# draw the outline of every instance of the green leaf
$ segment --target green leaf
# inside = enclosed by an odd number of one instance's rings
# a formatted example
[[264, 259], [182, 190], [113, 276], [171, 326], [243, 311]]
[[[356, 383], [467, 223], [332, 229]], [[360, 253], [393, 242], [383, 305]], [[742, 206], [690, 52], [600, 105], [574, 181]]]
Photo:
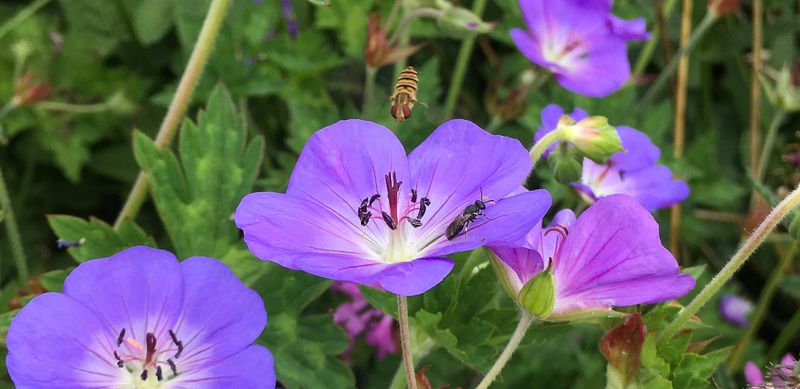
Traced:
[[64, 282], [66, 278], [74, 269], [74, 267], [69, 267], [71, 268], [55, 270], [44, 273], [38, 276], [38, 280], [41, 285], [48, 291], [53, 292], [62, 292]]
[[124, 12], [116, 1], [98, 0], [61, 0], [60, 3], [65, 15], [69, 29], [68, 33], [73, 34], [75, 40], [90, 47], [96, 52], [104, 55], [111, 52], [121, 40], [128, 37]]
[[163, 38], [173, 25], [174, 21], [173, 10], [174, 12], [174, 1], [158, 0], [143, 0], [138, 5], [133, 16], [133, 28], [137, 38], [142, 44], [147, 45], [153, 44]]
[[110, 256], [123, 249], [134, 246], [142, 245], [156, 247], [155, 242], [140, 227], [130, 220], [125, 219], [117, 232], [112, 227], [103, 221], [93, 217], [88, 220], [68, 215], [48, 215], [48, 222], [51, 228], [60, 239], [70, 242], [79, 243], [78, 245], [67, 249], [68, 253], [79, 262]]
[[331, 0], [308, 0], [308, 2], [316, 6], [322, 6], [326, 7], [331, 6]]
[[232, 220], [232, 214], [241, 198], [252, 189], [263, 154], [263, 139], [259, 137], [246, 144], [246, 129], [237, 113], [229, 95], [223, 87], [217, 87], [212, 93], [205, 111], [200, 111], [197, 124], [187, 119], [181, 129], [178, 155], [167, 149], [159, 150], [153, 141], [143, 134], [137, 133], [134, 138], [134, 149], [137, 161], [147, 174], [156, 207], [179, 257], [183, 258], [199, 255], [223, 258], [231, 252], [232, 247], [241, 247], [239, 233]]
[[355, 386], [353, 375], [338, 356], [348, 348], [348, 339], [342, 328], [334, 324], [330, 314], [319, 314], [300, 316], [306, 307], [329, 288], [331, 281], [283, 268], [274, 264], [269, 264], [270, 268], [266, 275], [252, 286], [263, 297], [269, 317], [269, 322], [259, 342], [268, 347], [274, 355], [278, 380], [287, 388], [349, 388]]

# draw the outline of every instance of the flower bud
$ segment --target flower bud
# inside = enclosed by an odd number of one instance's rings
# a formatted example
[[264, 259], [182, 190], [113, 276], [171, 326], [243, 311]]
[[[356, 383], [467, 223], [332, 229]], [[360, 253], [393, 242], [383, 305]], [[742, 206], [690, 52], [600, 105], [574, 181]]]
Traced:
[[484, 22], [481, 18], [469, 10], [461, 7], [451, 6], [443, 10], [442, 16], [437, 18], [437, 22], [442, 32], [455, 38], [463, 38], [478, 34], [482, 34], [490, 31], [494, 28], [495, 23]]
[[709, 3], [708, 10], [717, 16], [723, 16], [732, 12], [741, 4], [741, 0], [711, 0]]
[[50, 93], [50, 84], [46, 82], [34, 82], [34, 74], [31, 72], [25, 72], [16, 82], [14, 88], [14, 93], [11, 99], [12, 103], [16, 106], [29, 106], [48, 97]]
[[563, 115], [559, 121], [557, 130], [562, 130], [564, 134], [564, 139], [577, 148], [580, 153], [597, 163], [603, 164], [615, 153], [623, 150], [621, 141], [615, 128], [608, 124], [608, 119], [601, 116], [592, 116], [584, 119], [577, 123], [567, 115]]
[[627, 318], [623, 324], [607, 332], [601, 339], [599, 345], [600, 351], [608, 362], [608, 372], [609, 382], [613, 379], [620, 384], [615, 387], [626, 388], [630, 384], [634, 382], [636, 375], [641, 363], [641, 351], [647, 334], [647, 330], [641, 318], [640, 314], [637, 312]]
[[555, 298], [555, 287], [552, 272], [552, 266], [548, 266], [546, 270], [541, 272], [532, 278], [523, 286], [518, 295], [518, 303], [526, 310], [538, 318], [544, 318], [548, 317], [554, 308]]
[[552, 170], [557, 181], [562, 184], [568, 185], [574, 182], [580, 181], [582, 170], [582, 165], [579, 158], [573, 150], [562, 146], [567, 146], [563, 143], [557, 152], [551, 153], [548, 159], [548, 163]]
[[789, 112], [800, 111], [800, 85], [800, 81], [793, 77], [793, 72], [787, 64], [780, 71], [776, 71], [777, 75], [772, 78], [773, 83], [762, 74], [760, 78], [763, 89], [764, 88], [765, 94], [770, 103], [777, 108]]

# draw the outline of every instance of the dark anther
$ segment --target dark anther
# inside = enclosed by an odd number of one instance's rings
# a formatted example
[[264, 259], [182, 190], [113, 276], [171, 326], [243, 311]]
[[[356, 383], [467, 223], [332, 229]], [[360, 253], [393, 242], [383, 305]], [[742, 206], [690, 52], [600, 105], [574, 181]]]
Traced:
[[409, 218], [408, 220], [411, 225], [415, 228], [419, 227], [423, 224], [422, 223], [419, 219], [413, 218]]
[[142, 381], [146, 381], [148, 377], [148, 370], [146, 369], [144, 369], [141, 374], [140, 377], [142, 380]]
[[161, 366], [157, 366], [156, 371], [156, 376], [158, 381], [162, 381], [163, 379], [162, 370]]
[[172, 339], [173, 343], [175, 344], [178, 349], [177, 353], [173, 356], [177, 359], [179, 358], [183, 351], [183, 342], [178, 340], [176, 335], [172, 330], [168, 330], [169, 334]]
[[411, 201], [412, 203], [416, 203], [417, 199], [417, 191], [415, 189], [411, 189], [412, 197], [411, 196]]
[[365, 214], [361, 214], [360, 217], [360, 223], [362, 226], [366, 226], [369, 222], [372, 216], [372, 213], [370, 212], [366, 212]]
[[118, 355], [117, 351], [114, 351], [113, 354], [117, 362], [117, 366], [121, 368], [123, 368], [125, 364], [124, 365], [124, 360]]
[[431, 203], [429, 199], [425, 197], [424, 197], [420, 199], [420, 201], [418, 213], [416, 217], [416, 219], [422, 219], [425, 213], [427, 208]]
[[369, 200], [369, 205], [372, 206], [372, 205], [375, 201], [381, 197], [380, 194], [374, 194]]
[[382, 212], [382, 216], [384, 220], [387, 225], [391, 230], [395, 230], [397, 227], [394, 221], [391, 216], [387, 213], [386, 212]]
[[118, 348], [122, 343], [126, 332], [125, 328], [124, 327], [119, 334], [119, 335], [116, 343]]
[[171, 359], [167, 359], [167, 362], [173, 374], [173, 376], [177, 376], [178, 374], [177, 369], [175, 364]]
[[155, 354], [156, 350], [156, 336], [152, 333], [146, 333], [146, 353], [145, 364], [149, 364], [152, 360]]

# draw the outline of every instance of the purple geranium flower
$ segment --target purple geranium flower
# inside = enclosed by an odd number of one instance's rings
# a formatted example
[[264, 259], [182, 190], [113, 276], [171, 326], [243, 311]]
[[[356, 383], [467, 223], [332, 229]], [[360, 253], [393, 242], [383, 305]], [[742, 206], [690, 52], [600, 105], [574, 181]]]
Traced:
[[243, 285], [225, 265], [216, 259], [195, 257], [179, 262], [170, 252], [146, 247], [132, 247], [110, 257], [82, 263], [65, 280], [63, 293], [47, 293], [37, 297], [24, 307], [12, 321], [7, 339], [9, 353], [6, 360], [8, 371], [17, 387], [58, 387], [67, 388], [132, 387], [274, 388], [276, 383], [272, 355], [265, 347], [251, 344], [262, 332], [267, 320], [263, 302], [257, 293]]
[[604, 97], [620, 88], [630, 78], [630, 66], [628, 62], [626, 42], [630, 40], [645, 40], [649, 38], [643, 18], [628, 21], [618, 18], [611, 13], [611, 0], [518, 0], [528, 30], [512, 29], [511, 36], [519, 50], [531, 61], [552, 71], [560, 84], [565, 88], [576, 93], [592, 97]]
[[733, 294], [729, 294], [722, 297], [719, 302], [719, 311], [722, 318], [741, 327], [746, 327], [748, 323], [750, 314], [754, 308], [751, 302], [743, 298]]
[[334, 312], [334, 321], [345, 329], [350, 340], [350, 347], [343, 353], [346, 359], [349, 355], [357, 337], [364, 334], [368, 344], [376, 348], [380, 360], [388, 354], [393, 354], [399, 351], [393, 325], [394, 321], [392, 317], [377, 309], [371, 307], [355, 284], [349, 283], [336, 283], [332, 286], [332, 290], [348, 295], [352, 301], [345, 302], [339, 305]]
[[555, 294], [555, 303], [549, 319], [560, 320], [577, 317], [596, 312], [609, 312], [612, 307], [661, 302], [682, 296], [691, 290], [696, 282], [691, 276], [680, 274], [676, 261], [660, 242], [657, 224], [651, 215], [630, 197], [623, 195], [614, 195], [599, 200], [576, 219], [570, 210], [560, 211], [546, 230], [539, 227], [532, 229], [523, 247], [490, 246], [507, 288], [516, 297], [524, 285], [543, 270], [551, 260]]
[[[591, 203], [602, 197], [614, 194], [625, 194], [631, 196], [650, 211], [669, 207], [686, 199], [690, 191], [688, 185], [683, 181], [674, 179], [671, 171], [667, 167], [656, 164], [660, 157], [660, 151], [647, 135], [633, 128], [625, 126], [616, 126], [624, 151], [615, 153], [606, 164], [598, 164], [587, 158], [583, 159], [581, 181], [572, 184], [585, 200]], [[535, 136], [536, 141], [557, 128], [558, 119], [564, 114], [563, 108], [551, 103], [543, 109], [541, 115], [542, 124]], [[576, 121], [582, 120], [589, 115], [577, 107], [569, 116]]]
[[[422, 293], [439, 283], [452, 269], [454, 262], [443, 255], [468, 250], [496, 241], [512, 241], [522, 238], [543, 215], [550, 203], [549, 193], [541, 189], [505, 198], [518, 188], [529, 173], [531, 162], [526, 149], [516, 140], [487, 133], [469, 121], [452, 120], [443, 124], [408, 156], [400, 142], [390, 130], [374, 123], [360, 120], [339, 121], [315, 133], [304, 147], [289, 181], [286, 194], [266, 192], [248, 194], [241, 202], [234, 215], [237, 226], [244, 231], [244, 241], [257, 257], [275, 262], [290, 269], [301, 270], [318, 276], [382, 288], [398, 295], [414, 295]], [[448, 226], [458, 218], [466, 222], [462, 231], [447, 234]], [[465, 208], [471, 205], [475, 208], [468, 220], [464, 219]], [[477, 201], [486, 208], [481, 210], [473, 204]]]

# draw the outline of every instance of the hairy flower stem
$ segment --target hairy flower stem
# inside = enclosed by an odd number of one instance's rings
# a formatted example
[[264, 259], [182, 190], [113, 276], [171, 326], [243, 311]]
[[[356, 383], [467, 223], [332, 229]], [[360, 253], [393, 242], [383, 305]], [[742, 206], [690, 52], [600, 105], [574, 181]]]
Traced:
[[[450, 119], [454, 113], [456, 104], [458, 100], [463, 82], [466, 70], [477, 36], [478, 35], [471, 35], [463, 40], [459, 50], [453, 75], [448, 90], [447, 96], [445, 101], [444, 116], [445, 119]], [[485, 0], [475, 0], [473, 4], [472, 11], [476, 16], [481, 17], [487, 1]]]
[[[225, 16], [232, 0], [213, 0], [202, 26], [195, 46], [177, 88], [175, 94], [157, 134], [155, 141], [156, 148], [161, 149], [170, 145], [185, 114], [195, 88], [202, 74]], [[114, 224], [114, 229], [118, 229], [125, 219], [134, 219], [148, 193], [149, 187], [145, 173], [141, 171], [138, 176], [133, 187]]]
[[797, 241], [792, 241], [784, 254], [780, 258], [778, 263], [774, 269], [761, 292], [754, 312], [743, 335], [731, 354], [727, 362], [728, 368], [732, 371], [739, 368], [743, 354], [747, 351], [749, 345], [759, 329], [765, 318], [768, 309], [784, 277], [786, 268], [791, 264], [797, 253], [798, 247]]
[[561, 131], [557, 128], [543, 136], [539, 141], [535, 143], [533, 147], [530, 149], [529, 154], [531, 158], [532, 164], [532, 169], [534, 168], [548, 147], [558, 141], [563, 139], [563, 131]]
[[659, 340], [667, 339], [675, 335], [686, 322], [708, 302], [747, 260], [781, 221], [785, 217], [800, 203], [800, 185], [778, 204], [748, 238], [719, 272], [688, 305], [684, 307], [672, 321], [663, 330], [659, 335]]
[[759, 155], [758, 163], [754, 172], [756, 181], [762, 181], [766, 172], [766, 170], [769, 158], [771, 156], [777, 134], [780, 127], [783, 123], [787, 115], [786, 110], [778, 109], [772, 119]]
[[415, 370], [410, 340], [410, 333], [408, 319], [408, 314], [407, 297], [397, 295], [397, 301], [399, 322], [402, 353], [405, 369], [407, 384], [408, 389], [417, 389]]
[[5, 179], [0, 168], [0, 206], [4, 212], [3, 221], [13, 258], [14, 258], [19, 280], [19, 287], [24, 291], [28, 291], [28, 279], [29, 275], [21, 237], [15, 217]]
[[688, 40], [687, 44], [681, 47], [678, 52], [661, 72], [656, 80], [648, 90], [640, 101], [634, 112], [641, 114], [645, 106], [646, 108], [663, 88], [674, 72], [680, 59], [690, 54], [693, 49], [703, 36], [707, 33], [710, 28], [718, 19], [718, 15], [712, 12], [707, 12], [704, 18], [698, 25], [694, 32]]
[[523, 311], [517, 326], [508, 343], [489, 371], [476, 387], [476, 389], [486, 389], [493, 382], [510, 359], [524, 337], [534, 318], [530, 313]]
[[50, 0], [38, 0], [31, 3], [26, 7], [19, 12], [0, 27], [0, 40], [9, 32], [41, 8], [50, 2]]

